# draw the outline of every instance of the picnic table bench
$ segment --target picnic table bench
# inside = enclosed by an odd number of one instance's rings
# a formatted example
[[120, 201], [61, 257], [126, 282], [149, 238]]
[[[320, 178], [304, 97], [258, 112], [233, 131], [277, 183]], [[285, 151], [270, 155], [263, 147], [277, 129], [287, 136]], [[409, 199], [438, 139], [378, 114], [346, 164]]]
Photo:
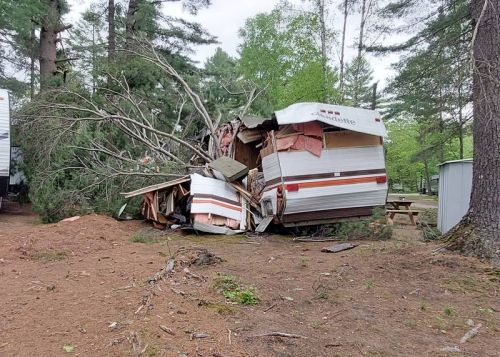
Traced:
[[394, 219], [397, 214], [402, 214], [408, 216], [412, 225], [416, 225], [415, 217], [421, 212], [418, 210], [411, 210], [411, 206], [413, 202], [405, 199], [400, 199], [398, 200], [390, 200], [386, 202], [394, 208], [390, 209], [386, 209], [387, 220], [388, 224], [393, 225], [394, 223]]

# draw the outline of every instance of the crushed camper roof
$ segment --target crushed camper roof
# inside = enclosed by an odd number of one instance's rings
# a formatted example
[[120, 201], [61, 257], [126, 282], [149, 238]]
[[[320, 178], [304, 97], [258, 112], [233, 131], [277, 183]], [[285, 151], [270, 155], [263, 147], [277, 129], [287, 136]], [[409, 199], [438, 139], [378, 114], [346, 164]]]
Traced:
[[363, 109], [344, 106], [318, 103], [297, 103], [286, 108], [275, 112], [276, 119], [279, 125], [303, 123], [313, 121], [318, 121], [341, 128], [362, 133], [380, 136], [387, 136], [387, 131], [379, 113], [374, 110]]

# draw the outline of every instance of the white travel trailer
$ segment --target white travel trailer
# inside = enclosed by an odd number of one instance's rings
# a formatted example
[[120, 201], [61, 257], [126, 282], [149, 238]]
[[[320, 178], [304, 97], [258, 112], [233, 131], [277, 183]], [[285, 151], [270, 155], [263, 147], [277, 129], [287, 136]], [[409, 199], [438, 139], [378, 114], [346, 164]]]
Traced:
[[10, 174], [10, 112], [9, 95], [8, 90], [0, 89], [0, 205], [3, 198], [7, 196]]
[[383, 144], [383, 138], [386, 134], [386, 129], [378, 111], [317, 103], [298, 103], [274, 113], [280, 130], [271, 132], [261, 153], [263, 171], [266, 183], [261, 203], [265, 212], [278, 218], [285, 226], [318, 224], [349, 218], [371, 215], [374, 207], [385, 205], [388, 187]]

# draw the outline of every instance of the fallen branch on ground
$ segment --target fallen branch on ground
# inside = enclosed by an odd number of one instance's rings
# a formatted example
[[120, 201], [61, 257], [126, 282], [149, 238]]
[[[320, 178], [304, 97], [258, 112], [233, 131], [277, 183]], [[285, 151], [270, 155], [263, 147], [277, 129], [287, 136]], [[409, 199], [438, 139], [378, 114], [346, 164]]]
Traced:
[[279, 337], [294, 338], [298, 338], [307, 339], [308, 337], [301, 335], [288, 333], [280, 332], [267, 332], [269, 333], [265, 333], [251, 336], [252, 337]]

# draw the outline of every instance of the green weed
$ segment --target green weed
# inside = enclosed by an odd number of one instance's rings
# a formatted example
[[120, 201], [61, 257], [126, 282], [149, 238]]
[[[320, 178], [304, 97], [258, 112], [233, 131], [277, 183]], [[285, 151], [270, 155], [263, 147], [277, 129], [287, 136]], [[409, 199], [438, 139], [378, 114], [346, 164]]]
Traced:
[[244, 288], [240, 286], [235, 277], [230, 275], [219, 274], [215, 280], [213, 287], [216, 291], [220, 292], [224, 295], [226, 299], [232, 302], [244, 305], [256, 305], [259, 303], [259, 299], [256, 295], [253, 289], [248, 287]]
[[139, 232], [135, 232], [130, 239], [131, 242], [135, 243], [152, 244], [157, 243], [161, 241], [160, 237], [156, 236], [147, 235]]
[[45, 251], [39, 252], [35, 254], [34, 259], [40, 261], [44, 263], [58, 261], [64, 260], [67, 256], [67, 253], [62, 251], [58, 251], [48, 250], [50, 251]]
[[367, 282], [366, 287], [366, 288], [370, 290], [371, 289], [373, 289], [375, 285], [374, 286], [374, 282], [370, 280], [370, 281]]
[[450, 317], [455, 315], [456, 314], [456, 310], [451, 306], [447, 306], [446, 308], [445, 306], [444, 312], [446, 316]]
[[420, 310], [422, 311], [426, 311], [428, 308], [428, 306], [426, 302], [422, 302], [420, 306]]

